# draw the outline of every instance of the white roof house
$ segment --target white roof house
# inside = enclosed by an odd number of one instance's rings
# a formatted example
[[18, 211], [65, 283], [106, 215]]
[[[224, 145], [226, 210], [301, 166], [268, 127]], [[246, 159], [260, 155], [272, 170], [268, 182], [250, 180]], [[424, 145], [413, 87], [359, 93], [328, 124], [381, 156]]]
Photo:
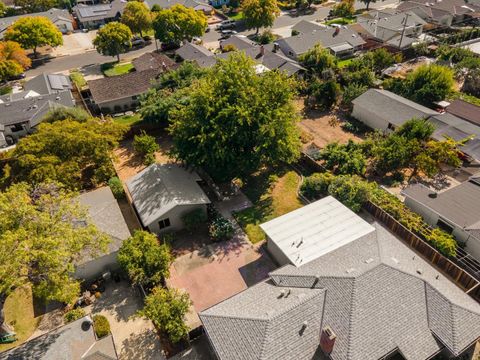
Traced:
[[276, 249], [272, 251], [274, 256], [278, 250], [283, 254], [282, 258], [286, 257], [290, 263], [298, 267], [318, 258], [358, 239], [374, 231], [374, 227], [369, 224], [332, 196], [329, 196], [313, 203], [279, 217], [260, 225], [268, 237], [269, 245], [273, 244], [276, 246], [269, 246], [269, 250]]

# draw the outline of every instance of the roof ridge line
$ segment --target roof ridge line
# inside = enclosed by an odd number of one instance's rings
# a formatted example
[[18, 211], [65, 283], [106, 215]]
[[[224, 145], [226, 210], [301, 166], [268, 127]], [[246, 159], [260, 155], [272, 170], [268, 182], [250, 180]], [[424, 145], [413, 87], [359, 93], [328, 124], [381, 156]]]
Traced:
[[357, 278], [353, 278], [353, 289], [351, 293], [351, 298], [350, 302], [351, 304], [349, 314], [348, 336], [348, 344], [347, 355], [347, 359], [351, 359], [352, 357], [352, 335], [351, 337], [354, 320], [354, 316], [353, 316], [355, 313], [354, 309], [356, 306], [356, 301], [357, 285], [356, 287]]

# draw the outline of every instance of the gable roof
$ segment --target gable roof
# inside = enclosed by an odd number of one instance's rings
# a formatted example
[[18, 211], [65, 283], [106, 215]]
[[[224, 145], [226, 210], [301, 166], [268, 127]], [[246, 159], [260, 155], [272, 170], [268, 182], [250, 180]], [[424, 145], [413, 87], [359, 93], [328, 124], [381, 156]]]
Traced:
[[[281, 290], [290, 289], [290, 296], [305, 292], [304, 298], [313, 300], [303, 303], [302, 316], [293, 311], [285, 311], [286, 325], [276, 329], [269, 339], [286, 351], [295, 351], [295, 359], [316, 359], [319, 354], [319, 339], [321, 330], [328, 325], [336, 335], [335, 343], [329, 358], [334, 360], [347, 359], [352, 360], [377, 359], [398, 350], [408, 360], [430, 358], [446, 345], [455, 356], [480, 337], [480, 305], [471, 298], [379, 224], [373, 223], [376, 231], [324, 255], [300, 267], [287, 265], [270, 273], [270, 279], [200, 313], [200, 317], [210, 340], [220, 359], [269, 359], [268, 354], [257, 352], [253, 342], [267, 342], [267, 332], [255, 330], [259, 323], [242, 320], [251, 318], [250, 313], [265, 301], [272, 314], [283, 308]], [[298, 347], [295, 331], [300, 331], [304, 321], [307, 321], [306, 330], [311, 325], [314, 331], [305, 334], [302, 347]], [[266, 294], [261, 289], [273, 282], [275, 286]], [[322, 303], [322, 317], [320, 321], [315, 317]], [[239, 337], [252, 333], [256, 334], [253, 339]], [[280, 345], [274, 341], [278, 337], [284, 342]], [[445, 311], [441, 304], [447, 304], [450, 311]], [[283, 337], [284, 331], [291, 335]], [[316, 293], [322, 289], [325, 293]]]
[[241, 50], [246, 49], [257, 46], [257, 43], [249, 39], [245, 36], [241, 35], [235, 35], [228, 38], [229, 39], [220, 40], [220, 48], [222, 48], [228, 45], [232, 45], [234, 46], [236, 50]]
[[427, 118], [434, 115], [438, 115], [439, 113], [426, 107], [386, 90], [374, 89], [370, 89], [352, 101], [353, 105], [361, 106], [368, 109], [372, 113], [381, 118], [386, 122], [399, 126], [405, 122], [413, 118]]
[[177, 64], [173, 60], [166, 56], [162, 54], [155, 52], [150, 52], [144, 54], [137, 58], [132, 61], [134, 67], [137, 72], [154, 69], [160, 70], [158, 71], [162, 72], [177, 67]]
[[26, 82], [23, 87], [25, 91], [33, 91], [39, 94], [48, 94], [57, 93], [66, 90], [72, 90], [72, 85], [69, 77], [61, 74], [51, 74], [43, 73]]
[[275, 42], [282, 48], [286, 45], [298, 56], [306, 52], [317, 44], [319, 44], [325, 48], [330, 48], [347, 43], [354, 48], [356, 48], [366, 43], [359, 35], [359, 34], [350, 27], [346, 26], [339, 28], [318, 25], [306, 22], [301, 22], [296, 26], [306, 32], [301, 32], [300, 34], [286, 38], [279, 39]]
[[149, 69], [144, 71], [134, 71], [126, 74], [98, 79], [88, 81], [88, 85], [93, 99], [96, 104], [99, 105], [106, 102], [122, 99], [143, 94], [150, 88], [153, 80], [160, 74], [161, 70], [157, 69]]
[[168, 9], [175, 5], [179, 4], [184, 6], [188, 8], [192, 8], [196, 10], [209, 11], [213, 10], [213, 7], [206, 2], [194, 0], [146, 0], [145, 2], [150, 9], [155, 5], [159, 6], [163, 9]]
[[51, 20], [55, 24], [59, 20], [67, 21], [73, 23], [73, 19], [67, 9], [61, 9], [53, 8], [49, 10], [44, 12], [27, 14], [0, 18], [0, 38], [3, 38], [4, 33], [13, 23], [22, 18], [27, 17], [45, 17]]
[[105, 4], [93, 4], [95, 5], [80, 4], [76, 5], [72, 10], [76, 15], [80, 22], [99, 21], [114, 18], [122, 14], [127, 2], [122, 0], [113, 0], [112, 2]]
[[[91, 316], [86, 316], [81, 318], [47, 333], [26, 342], [10, 350], [0, 353], [0, 360], [22, 360], [26, 359], [47, 360], [65, 360], [94, 359], [117, 360], [117, 355], [112, 336], [109, 335], [97, 341], [94, 333]], [[92, 357], [93, 353], [101, 354], [104, 357]]]
[[208, 198], [198, 184], [201, 179], [193, 170], [188, 170], [176, 164], [152, 164], [129, 180], [126, 184], [143, 225], [148, 226], [160, 218], [174, 207], [184, 205], [190, 205], [209, 204], [210, 202]]
[[470, 180], [441, 192], [437, 193], [436, 197], [431, 197], [435, 192], [421, 184], [410, 185], [402, 191], [404, 195], [427, 207], [445, 219], [455, 224], [461, 228], [468, 228], [480, 222], [480, 184]]
[[480, 106], [477, 106], [459, 99], [452, 102], [446, 109], [447, 112], [461, 118], [474, 124], [480, 126]]
[[467, 15], [474, 15], [480, 13], [480, 5], [472, 2], [468, 2], [464, 0], [449, 0], [435, 1], [433, 2], [429, 0], [407, 0], [400, 3], [396, 10], [403, 11], [412, 10], [421, 17], [437, 22], [448, 21], [456, 16]]
[[176, 50], [175, 53], [183, 59], [183, 60], [192, 61], [205, 57], [211, 56], [215, 55], [212, 52], [203, 46], [195, 44], [190, 42], [186, 42], [183, 46]]

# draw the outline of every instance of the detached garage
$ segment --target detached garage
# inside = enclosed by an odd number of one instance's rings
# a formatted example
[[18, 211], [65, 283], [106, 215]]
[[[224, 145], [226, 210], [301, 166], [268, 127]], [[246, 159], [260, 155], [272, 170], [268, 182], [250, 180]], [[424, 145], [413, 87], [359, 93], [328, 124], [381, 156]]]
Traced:
[[184, 228], [182, 217], [193, 210], [200, 208], [206, 213], [207, 206], [210, 202], [208, 198], [199, 185], [202, 180], [195, 171], [186, 169], [186, 168], [176, 164], [155, 164], [148, 167], [127, 182], [127, 187], [131, 196], [134, 207], [141, 221], [143, 227], [157, 234], [170, 231], [176, 231]]

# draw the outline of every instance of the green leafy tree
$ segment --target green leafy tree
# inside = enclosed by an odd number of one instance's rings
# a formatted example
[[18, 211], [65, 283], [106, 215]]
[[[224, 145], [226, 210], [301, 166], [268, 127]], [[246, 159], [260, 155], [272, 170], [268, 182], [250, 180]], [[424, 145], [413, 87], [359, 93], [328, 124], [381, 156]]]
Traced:
[[1, 1], [0, 2], [0, 18], [5, 16], [7, 9], [6, 5]]
[[332, 55], [328, 49], [323, 48], [320, 44], [316, 44], [316, 45], [305, 53], [300, 56], [299, 60], [301, 64], [315, 74], [320, 75], [326, 70], [330, 69], [335, 70], [337, 67], [337, 58], [333, 55]]
[[364, 85], [355, 83], [350, 83], [352, 84], [349, 84], [344, 88], [342, 98], [342, 102], [341, 100], [342, 105], [350, 109], [352, 108], [352, 101], [358, 97], [368, 90], [368, 87]]
[[112, 22], [99, 29], [93, 43], [99, 53], [108, 56], [116, 57], [118, 62], [120, 61], [120, 54], [124, 52], [131, 47], [131, 43], [132, 33], [129, 27], [121, 23], [116, 22]]
[[360, 177], [355, 175], [351, 176], [341, 175], [332, 180], [332, 181], [328, 188], [328, 193], [334, 197], [355, 212], [359, 212], [363, 204], [368, 200], [371, 187], [371, 185]]
[[331, 172], [325, 172], [323, 173], [316, 173], [306, 178], [301, 187], [301, 193], [306, 197], [310, 199], [315, 199], [328, 194], [328, 188], [331, 183], [335, 177]]
[[128, 274], [132, 283], [152, 287], [161, 283], [161, 281], [169, 276], [169, 267], [173, 260], [169, 247], [165, 244], [161, 244], [155, 235], [146, 231], [135, 231], [133, 235], [123, 242], [118, 254], [118, 261], [120, 265]]
[[202, 37], [207, 26], [207, 18], [202, 12], [196, 11], [192, 8], [188, 8], [180, 4], [176, 4], [169, 9], [163, 9], [156, 13], [156, 15], [153, 21], [153, 28], [155, 33], [155, 37], [163, 43], [179, 45], [183, 40], [191, 41], [195, 37]]
[[243, 13], [246, 25], [249, 29], [254, 28], [256, 29], [256, 35], [258, 35], [260, 27], [269, 27], [273, 26], [274, 21], [276, 17], [280, 15], [280, 10], [276, 0], [244, 0], [242, 4]]
[[328, 110], [337, 104], [341, 94], [341, 89], [339, 84], [335, 80], [331, 80], [323, 81], [317, 79], [311, 83], [308, 88], [307, 91], [309, 95], [307, 99], [307, 103], [314, 108], [318, 108], [324, 110]]
[[347, 86], [350, 84], [356, 84], [361, 86], [372, 87], [376, 79], [373, 71], [368, 67], [363, 67], [362, 69], [355, 71], [342, 71], [341, 78], [341, 83]]
[[189, 328], [185, 323], [185, 317], [189, 310], [191, 302], [187, 293], [182, 293], [176, 289], [169, 289], [158, 287], [153, 289], [152, 293], [145, 298], [145, 305], [143, 309], [138, 312], [139, 315], [151, 320], [157, 328], [167, 335], [171, 342], [176, 343], [188, 337]]
[[318, 159], [322, 160], [324, 165], [327, 169], [332, 170], [334, 174], [361, 175], [365, 175], [367, 160], [363, 153], [362, 148], [357, 144], [350, 140], [347, 144], [343, 145], [339, 144], [338, 142], [330, 143], [323, 149], [320, 152]]
[[[371, 3], [375, 3], [378, 1], [376, 0], [359, 0], [366, 5], [366, 10], [369, 10], [369, 7]], [[383, 1], [385, 0], [381, 0]]]
[[406, 122], [395, 131], [395, 134], [405, 137], [407, 140], [411, 140], [426, 141], [430, 139], [435, 130], [435, 126], [430, 122], [424, 119], [412, 118]]
[[355, 7], [354, 9], [355, 0], [341, 0], [338, 4], [333, 7], [333, 13], [335, 16], [344, 17], [350, 17], [354, 15], [355, 13]]
[[405, 168], [409, 163], [413, 153], [412, 145], [410, 141], [404, 137], [396, 134], [391, 134], [391, 135], [383, 139], [376, 141], [372, 150], [374, 157], [374, 167], [377, 172], [381, 174], [385, 174], [392, 171], [396, 171]]
[[10, 78], [18, 75], [24, 72], [31, 65], [31, 61], [28, 57], [25, 52], [17, 42], [9, 41], [2, 41], [0, 44], [0, 82], [4, 81]]
[[149, 135], [142, 131], [141, 135], [135, 135], [134, 138], [133, 145], [134, 149], [138, 154], [142, 156], [146, 165], [152, 165], [155, 161], [155, 152], [159, 150], [159, 146], [156, 141], [155, 137]]
[[121, 22], [129, 27], [133, 33], [139, 33], [142, 37], [144, 32], [148, 31], [152, 26], [152, 17], [151, 13], [147, 7], [143, 2], [135, 1], [131, 1], [126, 4], [124, 11], [121, 18]]
[[298, 158], [300, 145], [299, 134], [296, 125], [297, 115], [293, 102], [295, 82], [282, 73], [272, 71], [259, 76], [255, 72], [254, 61], [242, 53], [233, 53], [228, 59], [219, 61], [207, 74], [185, 90], [189, 92], [188, 101], [174, 110], [171, 116], [172, 125], [168, 128], [174, 140], [173, 154], [189, 164], [205, 168], [211, 175], [219, 180], [227, 180], [250, 174], [264, 164], [274, 164], [280, 162], [290, 162]]
[[414, 101], [427, 106], [432, 106], [434, 102], [440, 101], [445, 99], [447, 95], [453, 91], [454, 82], [453, 73], [451, 69], [439, 65], [433, 64], [431, 65], [422, 65], [408, 75], [404, 82], [404, 96]]
[[93, 117], [88, 112], [83, 109], [79, 107], [55, 107], [47, 113], [43, 119], [43, 122], [47, 122], [52, 123], [56, 121], [73, 120], [79, 122], [84, 122]]
[[6, 40], [10, 40], [19, 43], [23, 49], [32, 49], [34, 53], [34, 57], [37, 57], [37, 48], [43, 46], [49, 45], [55, 47], [63, 44], [63, 39], [62, 34], [52, 22], [51, 20], [45, 17], [38, 16], [36, 17], [26, 17], [18, 19], [6, 32], [4, 38]]
[[20, 182], [11, 186], [0, 195], [0, 334], [12, 331], [5, 323], [3, 308], [6, 299], [15, 289], [25, 286], [31, 286], [35, 297], [46, 300], [55, 300], [68, 303], [75, 299], [80, 290], [80, 283], [70, 276], [74, 271], [74, 264], [86, 255], [95, 256], [105, 250], [110, 238], [99, 232], [95, 226], [89, 223], [79, 226], [79, 219], [88, 219], [87, 210], [82, 208], [72, 194], [53, 184], [42, 184], [32, 187]]
[[71, 189], [81, 189], [104, 183], [115, 174], [111, 161], [111, 151], [118, 143], [126, 129], [125, 126], [117, 124], [110, 120], [104, 121], [93, 118], [81, 123], [71, 120], [57, 121], [53, 123], [43, 123], [39, 125], [37, 131], [33, 134], [20, 140], [17, 146], [13, 151], [10, 161], [11, 171], [7, 180], [14, 182], [24, 181], [33, 184], [49, 181], [56, 181], [64, 184]]
[[15, 0], [14, 3], [17, 8], [19, 8], [22, 13], [26, 14], [46, 11], [58, 5], [58, 0]]

